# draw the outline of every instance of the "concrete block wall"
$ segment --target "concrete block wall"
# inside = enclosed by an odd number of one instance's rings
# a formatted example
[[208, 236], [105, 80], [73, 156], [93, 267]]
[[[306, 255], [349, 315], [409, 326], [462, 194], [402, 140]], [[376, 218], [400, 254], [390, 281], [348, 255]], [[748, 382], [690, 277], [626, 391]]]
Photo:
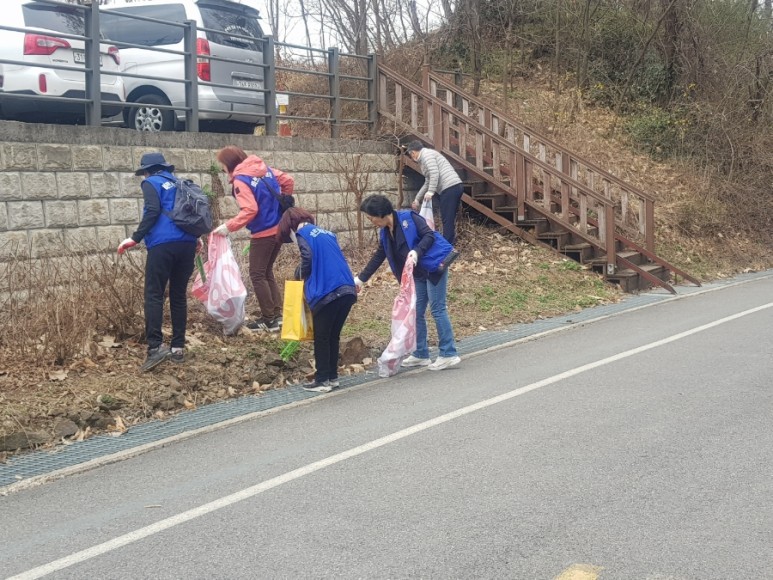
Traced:
[[[366, 193], [384, 193], [395, 199], [398, 186], [395, 157], [387, 143], [209, 134], [178, 133], [150, 134], [123, 129], [30, 124], [0, 121], [0, 262], [19, 256], [36, 258], [63, 255], [71, 251], [112, 250], [137, 227], [142, 213], [141, 178], [133, 176], [143, 152], [161, 150], [169, 162], [175, 165], [177, 174], [210, 187], [217, 149], [232, 143], [261, 156], [269, 165], [291, 173], [295, 179], [297, 204], [316, 214], [320, 224], [338, 233], [343, 243], [354, 237], [357, 220], [357, 204], [349, 183], [355, 178]], [[221, 201], [222, 215], [231, 217], [237, 210], [235, 202], [228, 196]]]

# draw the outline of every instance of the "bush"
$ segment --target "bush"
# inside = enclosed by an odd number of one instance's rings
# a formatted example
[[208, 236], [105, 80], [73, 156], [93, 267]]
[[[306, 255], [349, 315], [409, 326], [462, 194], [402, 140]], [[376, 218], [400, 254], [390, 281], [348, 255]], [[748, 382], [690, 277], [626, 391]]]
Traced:
[[677, 112], [668, 111], [655, 107], [645, 109], [640, 113], [629, 117], [624, 124], [624, 130], [631, 138], [634, 146], [645, 152], [654, 158], [660, 160], [677, 156], [682, 153], [685, 133], [685, 129], [688, 125], [688, 120]]
[[94, 254], [60, 257], [45, 257], [34, 261], [21, 257], [2, 264], [0, 271], [0, 359], [29, 361], [39, 366], [62, 365], [83, 354], [93, 335], [97, 333], [109, 334], [118, 339], [141, 335], [144, 327], [142, 311], [143, 303], [143, 270], [137, 258], [129, 255], [119, 258], [113, 254]]

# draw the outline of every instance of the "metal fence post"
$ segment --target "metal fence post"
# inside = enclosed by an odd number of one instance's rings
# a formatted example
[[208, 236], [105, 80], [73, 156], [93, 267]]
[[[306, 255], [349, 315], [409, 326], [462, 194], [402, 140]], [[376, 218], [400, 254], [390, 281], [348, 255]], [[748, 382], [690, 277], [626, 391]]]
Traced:
[[275, 47], [274, 38], [270, 36], [265, 40], [263, 47], [263, 59], [266, 66], [263, 70], [264, 74], [264, 112], [268, 115], [265, 119], [265, 133], [269, 136], [277, 136], [277, 131], [278, 121], [276, 99], [276, 76]]
[[378, 89], [378, 58], [375, 53], [371, 53], [368, 58], [368, 114], [370, 134], [372, 138], [377, 137], [379, 105], [378, 98], [379, 94]]
[[335, 139], [339, 138], [340, 134], [340, 128], [339, 121], [341, 117], [340, 87], [339, 68], [339, 48], [330, 48], [328, 56], [328, 67], [330, 87], [331, 105], [332, 112], [331, 137]]
[[101, 86], [99, 5], [97, 1], [92, 1], [90, 7], [84, 10], [85, 22], [85, 97], [88, 101], [85, 105], [85, 111], [86, 123], [91, 126], [101, 126]]
[[197, 33], [196, 22], [193, 20], [186, 20], [184, 31], [184, 60], [185, 82], [186, 130], [190, 132], [199, 132], [198, 84], [197, 57]]

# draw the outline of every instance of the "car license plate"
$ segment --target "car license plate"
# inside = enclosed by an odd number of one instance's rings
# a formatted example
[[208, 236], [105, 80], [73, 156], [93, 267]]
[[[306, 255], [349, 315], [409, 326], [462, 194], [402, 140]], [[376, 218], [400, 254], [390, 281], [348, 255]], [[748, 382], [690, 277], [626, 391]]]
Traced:
[[[85, 63], [85, 52], [79, 51], [73, 51], [73, 59], [75, 63]], [[100, 55], [100, 65], [102, 65], [102, 55]]]
[[233, 86], [238, 88], [251, 89], [258, 89], [262, 88], [261, 83], [257, 81], [238, 79], [233, 79]]

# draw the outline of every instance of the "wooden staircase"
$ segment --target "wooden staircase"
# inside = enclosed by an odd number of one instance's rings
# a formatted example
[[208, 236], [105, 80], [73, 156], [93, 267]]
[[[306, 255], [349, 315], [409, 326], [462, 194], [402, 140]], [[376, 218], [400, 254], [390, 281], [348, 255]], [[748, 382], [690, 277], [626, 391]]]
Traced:
[[[380, 64], [378, 72], [378, 107], [383, 129], [421, 140], [444, 154], [456, 168], [465, 183], [463, 203], [530, 243], [543, 246], [590, 267], [628, 293], [658, 285], [675, 294], [672, 284], [679, 276], [699, 286], [699, 281], [657, 256], [654, 250], [654, 197], [639, 190], [515, 120], [507, 117], [424, 66], [422, 88]], [[406, 165], [418, 171], [418, 166], [407, 158]]]

